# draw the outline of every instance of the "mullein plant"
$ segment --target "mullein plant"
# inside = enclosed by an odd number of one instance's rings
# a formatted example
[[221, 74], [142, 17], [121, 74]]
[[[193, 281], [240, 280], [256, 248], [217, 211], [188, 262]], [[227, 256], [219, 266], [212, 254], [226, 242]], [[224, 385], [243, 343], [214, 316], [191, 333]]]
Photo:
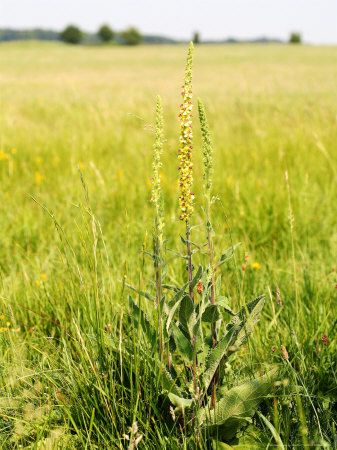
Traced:
[[231, 309], [229, 299], [221, 294], [221, 277], [216, 278], [219, 268], [233, 257], [235, 246], [230, 247], [216, 260], [213, 240], [214, 232], [211, 221], [212, 191], [212, 147], [205, 110], [202, 101], [197, 102], [203, 143], [204, 177], [204, 205], [208, 260], [207, 266], [200, 265], [194, 270], [193, 262], [204, 245], [198, 245], [191, 241], [191, 223], [194, 207], [192, 149], [192, 67], [193, 45], [191, 43], [188, 53], [180, 110], [180, 143], [178, 151], [179, 169], [179, 219], [185, 224], [186, 238], [180, 237], [186, 248], [186, 254], [181, 255], [187, 267], [187, 279], [182, 286], [164, 284], [163, 232], [164, 226], [162, 194], [160, 186], [160, 173], [163, 136], [163, 125], [161, 103], [157, 98], [155, 141], [153, 161], [152, 200], [155, 212], [154, 241], [154, 253], [145, 252], [153, 259], [155, 275], [154, 289], [155, 295], [150, 291], [140, 291], [129, 285], [128, 287], [151, 302], [157, 319], [152, 321], [130, 295], [129, 300], [132, 319], [135, 327], [142, 332], [144, 338], [140, 340], [140, 354], [153, 365], [154, 379], [159, 380], [160, 388], [171, 403], [170, 410], [175, 421], [181, 421], [180, 426], [194, 440], [200, 441], [203, 436], [229, 441], [235, 436], [238, 430], [250, 422], [260, 403], [272, 390], [272, 371], [229, 389], [226, 383], [224, 367], [228, 360], [248, 338], [257, 322], [264, 304], [264, 295], [260, 296], [245, 304], [237, 313]]

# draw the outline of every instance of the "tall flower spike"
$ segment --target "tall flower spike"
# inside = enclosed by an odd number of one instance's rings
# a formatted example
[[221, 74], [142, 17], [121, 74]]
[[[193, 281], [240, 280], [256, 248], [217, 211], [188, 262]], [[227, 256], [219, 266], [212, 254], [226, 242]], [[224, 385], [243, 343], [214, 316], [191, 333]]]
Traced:
[[203, 146], [202, 144], [203, 154], [204, 172], [205, 192], [206, 196], [210, 194], [211, 189], [212, 185], [213, 161], [213, 151], [212, 144], [209, 131], [208, 123], [203, 103], [199, 97], [198, 100], [198, 108], [200, 124], [201, 128], [202, 138]]
[[155, 141], [153, 147], [153, 161], [152, 166], [153, 170], [152, 187], [152, 191], [151, 200], [155, 207], [158, 212], [160, 206], [161, 186], [161, 182], [160, 169], [162, 165], [161, 161], [161, 157], [163, 146], [163, 116], [162, 105], [160, 96], [157, 96], [156, 109]]
[[192, 66], [193, 44], [192, 42], [189, 48], [185, 73], [184, 84], [182, 87], [182, 103], [180, 106], [180, 112], [179, 116], [180, 120], [180, 147], [178, 151], [179, 169], [179, 189], [180, 193], [179, 197], [180, 213], [180, 219], [187, 222], [192, 214], [193, 212], [193, 205], [194, 195], [191, 191], [193, 182], [192, 167], [193, 167], [191, 155], [192, 155], [192, 100]]

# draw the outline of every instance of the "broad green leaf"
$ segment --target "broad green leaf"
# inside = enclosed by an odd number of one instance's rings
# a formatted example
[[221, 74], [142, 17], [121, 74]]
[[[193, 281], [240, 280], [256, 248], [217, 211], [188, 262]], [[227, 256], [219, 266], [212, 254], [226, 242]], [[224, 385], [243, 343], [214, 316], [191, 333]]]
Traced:
[[240, 242], [229, 248], [221, 255], [220, 260], [218, 264], [219, 267], [229, 260], [234, 256], [234, 252], [236, 248], [240, 245], [241, 245], [241, 242]]
[[262, 295], [243, 306], [239, 313], [227, 324], [227, 330], [231, 329], [231, 327], [240, 324], [242, 325], [240, 330], [233, 345], [238, 348], [244, 343], [252, 332], [254, 327], [258, 321], [260, 314], [265, 302], [265, 297]]
[[177, 347], [183, 358], [187, 360], [191, 364], [193, 360], [193, 347], [191, 342], [184, 334], [174, 322], [173, 321], [172, 326], [173, 333]]
[[194, 277], [190, 283], [190, 288], [193, 289], [195, 289], [194, 288], [202, 276], [203, 272], [203, 268], [200, 264], [198, 268], [198, 269]]
[[[222, 435], [226, 433], [226, 439], [229, 438], [228, 431], [235, 431], [244, 424], [239, 420], [241, 419], [246, 422], [254, 415], [260, 403], [272, 391], [272, 381], [275, 371], [271, 372], [261, 377], [247, 381], [227, 391], [216, 403], [214, 409], [210, 411], [209, 407], [203, 408], [199, 411], [198, 416], [207, 428], [220, 431]], [[224, 390], [220, 389], [219, 394], [222, 394]], [[234, 424], [231, 420], [235, 418]], [[229, 430], [229, 423], [231, 426]]]
[[205, 370], [203, 377], [204, 388], [206, 392], [213, 378], [215, 373], [227, 351], [229, 346], [231, 346], [240, 328], [240, 324], [232, 327], [222, 338], [218, 343], [217, 346], [211, 349], [206, 360], [205, 365], [206, 365]]
[[182, 288], [178, 291], [172, 299], [167, 305], [168, 313], [168, 315], [166, 323], [166, 329], [168, 333], [169, 331], [170, 325], [176, 311], [180, 304], [181, 300], [185, 293], [185, 290], [189, 283], [185, 283]]
[[210, 323], [215, 322], [221, 318], [220, 312], [218, 306], [214, 304], [209, 304], [205, 309], [205, 310], [203, 313], [201, 318], [202, 322]]
[[193, 400], [192, 399], [188, 399], [178, 396], [173, 393], [170, 393], [168, 396], [172, 404], [178, 407], [182, 407], [180, 408], [186, 407], [190, 407], [193, 402]]
[[216, 298], [216, 304], [222, 308], [228, 313], [231, 315], [235, 316], [236, 315], [230, 307], [229, 304], [229, 300], [227, 297], [223, 296]]
[[261, 450], [267, 448], [270, 443], [269, 439], [261, 429], [253, 425], [249, 425], [244, 431], [242, 436], [230, 442], [236, 450]]
[[180, 305], [179, 314], [179, 321], [182, 327], [192, 336], [193, 334], [193, 327], [195, 323], [195, 319], [194, 306], [193, 302], [190, 296], [189, 295], [185, 295], [182, 300]]

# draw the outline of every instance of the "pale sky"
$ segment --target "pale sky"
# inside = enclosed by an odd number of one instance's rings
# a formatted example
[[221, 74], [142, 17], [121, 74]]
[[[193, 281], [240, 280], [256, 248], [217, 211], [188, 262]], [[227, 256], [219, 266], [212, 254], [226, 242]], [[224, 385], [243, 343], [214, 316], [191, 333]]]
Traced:
[[74, 23], [86, 31], [95, 32], [102, 23], [107, 23], [117, 31], [122, 30], [131, 25], [137, 27], [143, 34], [157, 34], [175, 38], [190, 39], [194, 31], [199, 31], [202, 39], [218, 39], [231, 37], [240, 38], [253, 38], [263, 36], [286, 39], [291, 31], [297, 31], [301, 33], [305, 42], [317, 44], [337, 44], [337, 0], [137, 0], [0, 0], [0, 27], [23, 28], [39, 27], [60, 30], [70, 23]]

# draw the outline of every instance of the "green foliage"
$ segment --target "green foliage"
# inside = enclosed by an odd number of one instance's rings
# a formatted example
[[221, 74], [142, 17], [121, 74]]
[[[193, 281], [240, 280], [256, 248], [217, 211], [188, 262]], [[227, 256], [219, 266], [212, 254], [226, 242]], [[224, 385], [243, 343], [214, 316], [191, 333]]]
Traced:
[[200, 43], [200, 36], [199, 32], [194, 32], [192, 41], [194, 42], [192, 43], [196, 45]]
[[102, 25], [99, 29], [97, 33], [97, 34], [101, 41], [106, 42], [112, 41], [115, 35], [115, 32], [107, 25]]
[[130, 28], [120, 33], [120, 35], [124, 43], [124, 44], [133, 46], [136, 45], [140, 44], [143, 38], [140, 32], [139, 32], [137, 28], [131, 27]]
[[82, 32], [77, 26], [73, 25], [68, 25], [60, 34], [60, 38], [65, 42], [71, 44], [78, 44], [82, 41], [83, 37], [83, 33]]
[[296, 32], [293, 32], [290, 34], [289, 43], [295, 44], [299, 44], [302, 43], [302, 39], [301, 34]]

